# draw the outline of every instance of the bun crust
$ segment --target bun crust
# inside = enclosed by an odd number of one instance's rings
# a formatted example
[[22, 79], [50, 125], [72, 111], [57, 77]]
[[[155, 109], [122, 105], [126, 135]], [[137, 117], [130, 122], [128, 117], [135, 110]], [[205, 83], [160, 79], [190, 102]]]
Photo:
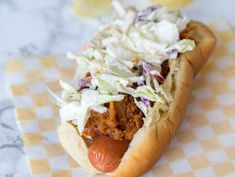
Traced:
[[172, 83], [170, 87], [174, 96], [173, 102], [166, 109], [157, 104], [156, 103], [149, 116], [144, 123], [143, 127], [139, 129], [132, 140], [126, 153], [125, 153], [119, 166], [116, 170], [108, 174], [102, 174], [91, 165], [87, 156], [88, 149], [83, 140], [78, 133], [75, 127], [69, 123], [62, 123], [58, 128], [58, 133], [61, 144], [65, 149], [79, 164], [82, 167], [94, 175], [99, 174], [102, 176], [108, 175], [114, 177], [137, 177], [142, 175], [152, 167], [165, 151], [173, 138], [180, 124], [187, 106], [190, 95], [193, 78], [197, 74], [208, 59], [216, 43], [216, 40], [212, 32], [206, 26], [199, 22], [191, 21], [188, 25], [190, 34], [192, 34], [193, 38], [196, 42], [196, 47], [191, 51], [184, 54], [179, 57], [171, 68], [172, 74], [169, 74], [166, 80], [172, 80]]

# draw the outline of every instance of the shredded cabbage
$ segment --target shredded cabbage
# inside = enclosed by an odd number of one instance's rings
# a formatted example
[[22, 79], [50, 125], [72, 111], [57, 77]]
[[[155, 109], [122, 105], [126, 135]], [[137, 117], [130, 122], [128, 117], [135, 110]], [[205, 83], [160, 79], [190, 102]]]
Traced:
[[[100, 28], [98, 32], [84, 49], [84, 50], [75, 55], [70, 53], [66, 53], [68, 58], [76, 60], [78, 65], [74, 80], [78, 84], [74, 87], [60, 80], [60, 84], [63, 90], [61, 98], [52, 93], [61, 107], [60, 114], [62, 121], [71, 121], [78, 126], [79, 133], [82, 133], [91, 110], [102, 113], [108, 111], [104, 104], [113, 101], [120, 101], [124, 98], [124, 94], [128, 94], [134, 97], [135, 103], [144, 114], [146, 118], [151, 108], [150, 102], [155, 102], [159, 104], [166, 105], [172, 101], [172, 95], [160, 85], [165, 81], [161, 74], [161, 64], [168, 59], [177, 59], [178, 54], [193, 50], [195, 46], [194, 41], [187, 39], [180, 40], [179, 34], [186, 26], [188, 22], [187, 18], [177, 10], [169, 10], [161, 6], [151, 6], [140, 11], [133, 8], [125, 8], [116, 0], [112, 4], [120, 17], [107, 24]], [[89, 76], [89, 82], [85, 79]]]
[[[84, 89], [80, 94], [81, 100], [72, 101], [72, 102], [64, 104], [59, 111], [60, 115], [62, 121], [67, 121], [76, 120], [75, 123], [77, 124], [79, 132], [81, 133], [84, 129], [87, 120], [88, 114], [90, 110], [94, 110], [98, 112], [102, 113], [107, 111], [107, 108], [101, 105], [113, 101], [121, 101], [124, 97], [125, 96], [120, 94], [118, 95], [109, 95], [101, 94], [97, 91], [96, 90]], [[68, 84], [64, 85], [67, 89]]]
[[121, 101], [124, 97], [124, 95], [120, 95], [122, 94], [118, 95], [100, 95], [99, 98], [99, 104], [102, 104], [107, 103], [113, 101]]
[[161, 90], [157, 91], [159, 90], [154, 90], [152, 87], [148, 86], [139, 86], [135, 91], [135, 97], [142, 97], [146, 98], [151, 101], [156, 102], [165, 103], [164, 99], [158, 94], [160, 91]]
[[148, 114], [148, 108], [143, 102], [139, 101], [138, 102], [135, 98], [134, 101], [137, 107], [142, 111], [145, 116], [146, 118]]

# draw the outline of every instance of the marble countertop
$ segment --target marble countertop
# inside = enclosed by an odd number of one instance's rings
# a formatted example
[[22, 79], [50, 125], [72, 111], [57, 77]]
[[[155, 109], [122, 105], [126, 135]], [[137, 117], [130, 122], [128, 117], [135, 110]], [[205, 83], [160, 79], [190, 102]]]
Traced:
[[[5, 62], [13, 58], [21, 57], [47, 55], [64, 55], [68, 50], [73, 52], [82, 47], [82, 44], [88, 41], [98, 26], [105, 21], [104, 19], [85, 21], [78, 18], [73, 15], [70, 9], [70, 5], [71, 1], [65, 0], [42, 0], [38, 1], [26, 0], [0, 0], [0, 85], [0, 169], [0, 177], [27, 177], [31, 175], [27, 163], [27, 158], [23, 150], [22, 142], [15, 118], [14, 111], [14, 105], [7, 90], [7, 86], [4, 75], [4, 66]], [[234, 13], [235, 11], [235, 4], [234, 0], [216, 0], [216, 4], [214, 0], [195, 0], [193, 4], [183, 9], [186, 14], [191, 18], [207, 22], [219, 18], [225, 19], [231, 27], [235, 29]]]

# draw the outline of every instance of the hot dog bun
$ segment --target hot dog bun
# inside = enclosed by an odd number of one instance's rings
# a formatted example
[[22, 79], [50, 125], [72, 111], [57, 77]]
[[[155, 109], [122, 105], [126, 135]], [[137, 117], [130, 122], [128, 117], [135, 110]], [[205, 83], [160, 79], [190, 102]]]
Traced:
[[114, 177], [137, 177], [142, 175], [150, 169], [156, 162], [164, 152], [174, 136], [179, 126], [187, 106], [190, 95], [193, 78], [197, 74], [208, 59], [216, 43], [215, 37], [208, 27], [199, 22], [191, 21], [188, 25], [189, 32], [196, 43], [196, 47], [191, 51], [184, 54], [180, 55], [178, 59], [170, 65], [170, 71], [163, 85], [165, 88], [172, 92], [174, 96], [174, 101], [166, 108], [160, 106], [162, 105], [155, 104], [153, 110], [144, 123], [143, 127], [138, 130], [131, 142], [128, 149], [124, 155], [118, 168], [111, 173], [103, 174], [94, 168], [88, 159], [88, 150], [86, 145], [74, 126], [69, 123], [62, 123], [58, 128], [58, 133], [61, 144], [72, 157], [76, 160], [78, 164], [92, 174], [99, 174], [102, 176], [108, 175]]

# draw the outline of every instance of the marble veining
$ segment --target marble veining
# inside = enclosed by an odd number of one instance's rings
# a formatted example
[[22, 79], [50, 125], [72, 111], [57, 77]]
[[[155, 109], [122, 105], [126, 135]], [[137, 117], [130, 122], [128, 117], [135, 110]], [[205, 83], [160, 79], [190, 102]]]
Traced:
[[[14, 112], [14, 105], [9, 95], [4, 73], [4, 65], [7, 60], [18, 57], [49, 55], [63, 55], [68, 51], [76, 52], [85, 42], [89, 40], [99, 25], [106, 22], [108, 18], [100, 18], [97, 20], [90, 20], [86, 21], [78, 18], [73, 15], [70, 9], [71, 0], [0, 0], [0, 85], [0, 168], [0, 177], [26, 177], [31, 176], [27, 162], [27, 158], [23, 149], [22, 141], [20, 135]], [[188, 16], [199, 20], [208, 21], [220, 17], [226, 18], [229, 23], [232, 27], [235, 27], [235, 21], [233, 20], [235, 8], [234, 0], [215, 1], [211, 0], [204, 1], [200, 0], [196, 0], [193, 4], [185, 8], [184, 11]], [[129, 0], [132, 3], [137, 1]]]
[[0, 103], [0, 160], [1, 158], [0, 165], [0, 177], [4, 176], [8, 177], [13, 176], [27, 176], [25, 177], [30, 176], [29, 170], [27, 165], [26, 156], [24, 151], [22, 142], [16, 121], [15, 122], [14, 110], [14, 106], [11, 100], [7, 99], [8, 100], [1, 100]]

